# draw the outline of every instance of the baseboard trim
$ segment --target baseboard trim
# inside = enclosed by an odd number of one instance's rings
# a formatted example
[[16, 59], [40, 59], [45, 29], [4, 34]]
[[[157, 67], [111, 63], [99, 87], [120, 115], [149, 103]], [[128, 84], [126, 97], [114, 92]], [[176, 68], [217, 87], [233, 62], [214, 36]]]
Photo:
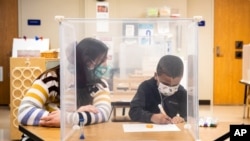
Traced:
[[210, 105], [210, 100], [199, 100], [199, 105]]
[[9, 106], [9, 104], [0, 104], [0, 106]]

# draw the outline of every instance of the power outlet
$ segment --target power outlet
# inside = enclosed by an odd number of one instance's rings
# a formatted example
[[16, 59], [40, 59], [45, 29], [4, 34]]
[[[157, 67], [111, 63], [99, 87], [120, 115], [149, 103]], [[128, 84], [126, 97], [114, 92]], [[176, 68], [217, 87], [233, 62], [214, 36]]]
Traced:
[[235, 48], [238, 49], [242, 49], [243, 47], [243, 41], [235, 41]]

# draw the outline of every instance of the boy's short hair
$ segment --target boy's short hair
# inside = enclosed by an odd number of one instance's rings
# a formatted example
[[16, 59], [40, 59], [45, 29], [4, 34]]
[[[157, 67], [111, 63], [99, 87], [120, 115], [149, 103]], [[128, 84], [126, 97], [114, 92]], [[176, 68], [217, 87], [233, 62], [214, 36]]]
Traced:
[[166, 55], [162, 57], [158, 63], [157, 68], [157, 74], [160, 75], [164, 74], [170, 77], [174, 77], [172, 78], [178, 77], [182, 77], [183, 75], [184, 66], [182, 61], [179, 57], [172, 55]]

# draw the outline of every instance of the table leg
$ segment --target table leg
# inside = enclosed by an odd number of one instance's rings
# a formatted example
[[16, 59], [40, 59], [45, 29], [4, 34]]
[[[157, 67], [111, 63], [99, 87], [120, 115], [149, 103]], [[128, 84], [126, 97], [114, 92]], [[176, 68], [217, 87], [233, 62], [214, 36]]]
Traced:
[[114, 109], [114, 106], [112, 106], [111, 109], [110, 116], [109, 114], [108, 120], [110, 120], [112, 113]]
[[113, 114], [113, 119], [116, 120], [116, 107], [114, 105]]
[[125, 107], [123, 107], [122, 110], [122, 115], [125, 116]]
[[248, 85], [245, 84], [244, 97], [244, 105], [243, 118], [244, 120], [245, 116], [246, 104], [246, 100], [248, 92]]

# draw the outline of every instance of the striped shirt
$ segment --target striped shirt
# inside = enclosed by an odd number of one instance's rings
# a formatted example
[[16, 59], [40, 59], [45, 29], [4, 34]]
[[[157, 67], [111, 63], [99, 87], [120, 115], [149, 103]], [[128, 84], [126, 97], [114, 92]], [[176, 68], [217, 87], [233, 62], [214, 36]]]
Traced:
[[[59, 81], [57, 74], [52, 71], [45, 74], [40, 78], [35, 80], [30, 88], [24, 96], [19, 107], [18, 112], [18, 120], [20, 124], [27, 125], [33, 125], [38, 126], [41, 118], [48, 115], [51, 112], [60, 109]], [[66, 122], [70, 124], [75, 124], [80, 122], [80, 118], [84, 117], [84, 125], [92, 124], [109, 121], [108, 120], [111, 110], [111, 105], [110, 94], [107, 83], [103, 80], [107, 87], [105, 88], [100, 84], [94, 85], [99, 89], [90, 93], [93, 98], [93, 105], [97, 108], [99, 112], [95, 114], [90, 112], [78, 112], [74, 111], [66, 113]]]

